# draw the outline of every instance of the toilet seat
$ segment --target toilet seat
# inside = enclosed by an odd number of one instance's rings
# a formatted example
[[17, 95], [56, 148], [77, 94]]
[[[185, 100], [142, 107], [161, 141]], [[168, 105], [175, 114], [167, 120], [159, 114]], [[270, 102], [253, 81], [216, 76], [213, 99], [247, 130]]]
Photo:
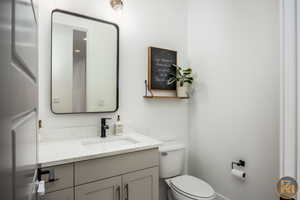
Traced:
[[180, 176], [170, 179], [169, 181], [171, 189], [179, 195], [180, 195], [184, 198], [182, 199], [202, 200], [207, 200], [214, 199], [216, 195], [215, 192], [211, 186], [202, 180], [198, 178], [192, 176], [186, 175], [182, 175], [184, 176]]

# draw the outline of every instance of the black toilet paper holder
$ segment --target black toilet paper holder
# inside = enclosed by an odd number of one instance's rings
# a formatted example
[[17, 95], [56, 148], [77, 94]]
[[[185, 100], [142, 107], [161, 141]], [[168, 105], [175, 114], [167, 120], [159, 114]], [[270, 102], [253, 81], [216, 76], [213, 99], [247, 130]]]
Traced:
[[234, 165], [238, 166], [239, 167], [245, 167], [246, 163], [244, 160], [240, 160], [237, 162], [238, 161], [232, 162], [231, 167], [233, 169], [234, 169]]

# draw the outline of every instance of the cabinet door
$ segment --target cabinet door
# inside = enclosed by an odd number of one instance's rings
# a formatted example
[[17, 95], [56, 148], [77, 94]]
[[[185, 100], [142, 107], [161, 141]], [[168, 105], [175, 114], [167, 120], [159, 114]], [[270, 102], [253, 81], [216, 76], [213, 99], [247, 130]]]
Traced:
[[69, 188], [71, 189], [62, 190], [54, 192], [49, 193], [39, 199], [44, 200], [74, 200], [74, 195], [73, 188]]
[[86, 184], [79, 186], [75, 187], [75, 200], [121, 200], [121, 176], [117, 177], [116, 177], [95, 182]]
[[139, 171], [132, 173], [127, 174], [122, 176], [123, 184], [123, 192], [124, 200], [158, 200], [158, 178], [159, 180], [158, 171], [158, 167], [148, 169]]
[[[46, 184], [45, 185], [46, 193], [54, 192], [55, 191], [62, 190], [68, 188], [73, 187], [74, 180], [73, 179], [74, 173], [73, 168], [73, 164], [68, 164], [64, 165], [56, 166], [44, 168], [41, 170], [49, 170], [51, 174], [46, 174], [41, 176], [42, 180], [44, 180]], [[49, 182], [50, 177], [52, 179], [55, 181]]]

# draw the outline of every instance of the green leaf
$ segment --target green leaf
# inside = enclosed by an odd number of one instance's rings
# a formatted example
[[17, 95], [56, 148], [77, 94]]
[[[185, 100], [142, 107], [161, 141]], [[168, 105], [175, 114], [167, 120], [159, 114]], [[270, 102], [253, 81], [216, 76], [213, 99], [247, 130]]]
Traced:
[[187, 73], [192, 73], [192, 69], [190, 68], [182, 70]]
[[171, 72], [168, 74], [172, 76], [172, 77], [176, 77], [176, 74], [175, 74]]
[[179, 78], [183, 77], [183, 75], [179, 70], [177, 73], [177, 77], [181, 77]]
[[174, 64], [174, 66], [175, 66], [177, 71], [181, 71], [183, 69], [179, 66]]
[[186, 80], [183, 82], [187, 83], [192, 84], [192, 81], [190, 80]]
[[167, 83], [169, 85], [170, 85], [177, 81], [177, 79], [175, 78], [170, 78]]

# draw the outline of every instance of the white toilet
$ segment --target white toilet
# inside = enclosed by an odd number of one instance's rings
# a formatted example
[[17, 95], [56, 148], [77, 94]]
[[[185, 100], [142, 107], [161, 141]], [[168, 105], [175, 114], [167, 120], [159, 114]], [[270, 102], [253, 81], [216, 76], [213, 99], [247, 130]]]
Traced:
[[213, 188], [209, 184], [202, 180], [198, 178], [192, 176], [186, 175], [181, 175], [183, 171], [184, 167], [185, 146], [183, 144], [176, 142], [169, 142], [171, 143], [166, 143], [160, 147], [160, 178], [163, 178], [168, 185], [169, 186], [168, 195], [169, 200], [212, 200], [216, 198], [216, 194]]

